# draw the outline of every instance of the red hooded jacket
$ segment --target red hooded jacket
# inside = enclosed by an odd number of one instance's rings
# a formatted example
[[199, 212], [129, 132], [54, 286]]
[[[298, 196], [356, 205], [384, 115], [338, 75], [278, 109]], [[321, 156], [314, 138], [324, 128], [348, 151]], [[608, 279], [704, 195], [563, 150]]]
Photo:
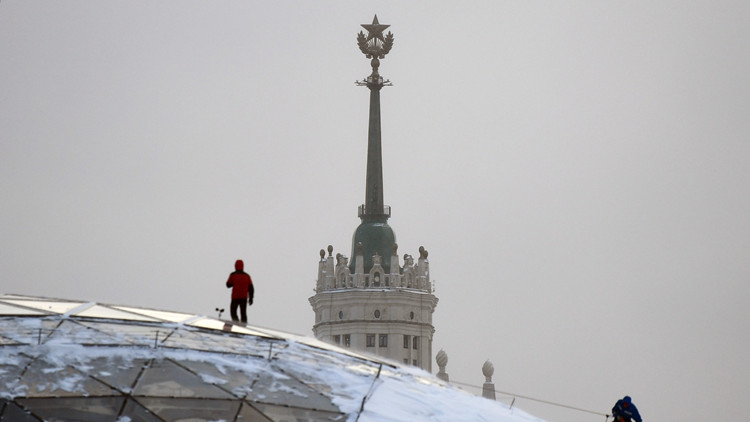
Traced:
[[248, 298], [251, 305], [252, 304], [254, 293], [254, 289], [251, 277], [243, 271], [244, 267], [244, 264], [242, 260], [237, 260], [235, 264], [235, 272], [231, 273], [226, 283], [227, 288], [232, 287], [231, 299], [241, 299]]

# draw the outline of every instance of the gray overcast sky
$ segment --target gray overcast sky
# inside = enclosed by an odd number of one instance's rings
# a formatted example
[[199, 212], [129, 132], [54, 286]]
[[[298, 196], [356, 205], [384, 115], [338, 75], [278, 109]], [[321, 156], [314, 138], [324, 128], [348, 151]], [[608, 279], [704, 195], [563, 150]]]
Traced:
[[[375, 14], [395, 34], [395, 45], [379, 69], [395, 86], [382, 90], [384, 191], [401, 254], [427, 248], [440, 301], [435, 314], [434, 352], [445, 349], [451, 379], [481, 386], [483, 361], [493, 361], [497, 389], [607, 413], [617, 399], [629, 393], [646, 420], [740, 420], [750, 389], [750, 316], [747, 306], [750, 278], [750, 3], [743, 1], [524, 1], [442, 2], [58, 1], [2, 0], [0, 8], [0, 285], [2, 292], [89, 300], [215, 315], [214, 308], [228, 306], [229, 294], [223, 285], [235, 259], [243, 258], [256, 284], [257, 299], [249, 314], [252, 323], [310, 335], [314, 317], [307, 300], [313, 293], [320, 249], [332, 243], [335, 253], [349, 254], [359, 206], [364, 200], [368, 91], [352, 83], [370, 73], [369, 61], [356, 49], [356, 34]], [[551, 421], [601, 421], [602, 417], [519, 400], [516, 405]]]

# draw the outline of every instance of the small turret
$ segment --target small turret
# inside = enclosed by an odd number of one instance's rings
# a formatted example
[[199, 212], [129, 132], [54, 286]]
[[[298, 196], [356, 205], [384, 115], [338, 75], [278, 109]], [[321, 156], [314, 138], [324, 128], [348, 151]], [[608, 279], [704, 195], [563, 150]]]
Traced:
[[334, 264], [334, 259], [332, 255], [333, 249], [333, 245], [328, 245], [328, 256], [326, 259], [326, 285], [329, 288], [335, 288], [337, 287], [335, 271]]
[[[390, 258], [390, 268], [391, 280], [398, 276], [400, 272], [400, 267], [398, 255], [397, 251], [398, 249], [398, 244], [394, 243], [393, 248], [393, 253]], [[395, 285], [392, 282], [391, 285]]]

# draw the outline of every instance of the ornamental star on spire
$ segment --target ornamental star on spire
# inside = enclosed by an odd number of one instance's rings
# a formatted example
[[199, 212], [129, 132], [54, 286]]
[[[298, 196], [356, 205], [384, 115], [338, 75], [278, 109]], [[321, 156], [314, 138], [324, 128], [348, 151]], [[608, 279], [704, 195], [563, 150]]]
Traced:
[[362, 27], [367, 30], [368, 34], [366, 36], [363, 30], [357, 34], [357, 43], [360, 50], [368, 59], [371, 59], [372, 73], [365, 81], [357, 82], [358, 85], [367, 86], [385, 86], [388, 81], [384, 81], [378, 73], [378, 68], [380, 64], [380, 59], [384, 59], [386, 55], [390, 52], [394, 42], [394, 37], [392, 33], [383, 34], [383, 31], [391, 25], [380, 24], [376, 15], [374, 15], [372, 24], [361, 24]]
[[367, 42], [375, 38], [379, 39], [380, 41], [384, 41], [383, 31], [389, 27], [390, 25], [379, 24], [377, 17], [377, 15], [374, 15], [373, 23], [369, 24], [362, 24], [360, 25], [368, 31]]

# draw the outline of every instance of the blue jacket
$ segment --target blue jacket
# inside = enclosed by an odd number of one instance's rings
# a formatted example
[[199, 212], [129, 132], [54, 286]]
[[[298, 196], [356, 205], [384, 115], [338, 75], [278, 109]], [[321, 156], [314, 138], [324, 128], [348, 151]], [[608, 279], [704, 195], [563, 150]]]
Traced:
[[626, 396], [622, 399], [617, 401], [615, 405], [612, 410], [612, 414], [615, 418], [618, 416], [624, 417], [626, 421], [634, 420], [636, 422], [642, 422], [642, 419], [636, 407], [632, 402], [630, 396]]

